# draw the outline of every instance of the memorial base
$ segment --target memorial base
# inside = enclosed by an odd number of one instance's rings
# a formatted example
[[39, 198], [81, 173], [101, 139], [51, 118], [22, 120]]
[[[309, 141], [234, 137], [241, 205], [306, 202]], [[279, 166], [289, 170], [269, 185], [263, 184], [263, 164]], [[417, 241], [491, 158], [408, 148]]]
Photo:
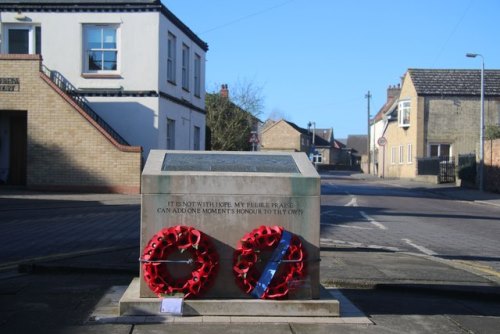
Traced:
[[[319, 300], [269, 300], [247, 299], [185, 299], [183, 309], [183, 316], [246, 316], [269, 317], [338, 317], [340, 314], [340, 306], [339, 301], [333, 298], [326, 290], [322, 289]], [[120, 316], [137, 316], [162, 315], [160, 311], [161, 299], [157, 298], [141, 298], [139, 293], [140, 287], [139, 278], [135, 278], [131, 283], [120, 300], [119, 305]]]

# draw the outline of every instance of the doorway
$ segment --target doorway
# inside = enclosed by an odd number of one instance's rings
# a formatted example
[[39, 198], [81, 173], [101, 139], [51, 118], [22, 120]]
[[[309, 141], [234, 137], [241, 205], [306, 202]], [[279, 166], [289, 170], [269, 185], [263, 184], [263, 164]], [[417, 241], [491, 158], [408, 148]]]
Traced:
[[0, 157], [1, 161], [0, 166], [0, 182], [9, 185], [22, 186], [26, 185], [27, 173], [27, 111], [0, 111]]

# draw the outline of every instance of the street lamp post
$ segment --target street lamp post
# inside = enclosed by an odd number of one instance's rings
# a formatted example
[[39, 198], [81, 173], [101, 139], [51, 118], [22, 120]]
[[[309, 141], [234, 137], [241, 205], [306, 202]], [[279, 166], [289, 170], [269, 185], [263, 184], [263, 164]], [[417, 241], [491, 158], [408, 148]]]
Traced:
[[484, 192], [484, 58], [481, 54], [473, 53], [466, 53], [466, 57], [472, 58], [481, 57], [482, 63], [481, 72], [480, 105], [480, 140], [479, 161], [479, 190]]

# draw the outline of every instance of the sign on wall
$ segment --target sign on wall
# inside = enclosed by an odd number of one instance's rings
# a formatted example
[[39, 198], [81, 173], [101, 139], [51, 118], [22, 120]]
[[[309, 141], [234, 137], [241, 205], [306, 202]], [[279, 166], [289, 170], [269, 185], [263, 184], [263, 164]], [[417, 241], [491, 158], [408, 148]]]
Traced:
[[1, 78], [0, 76], [0, 92], [18, 92], [20, 89], [20, 82], [19, 78]]

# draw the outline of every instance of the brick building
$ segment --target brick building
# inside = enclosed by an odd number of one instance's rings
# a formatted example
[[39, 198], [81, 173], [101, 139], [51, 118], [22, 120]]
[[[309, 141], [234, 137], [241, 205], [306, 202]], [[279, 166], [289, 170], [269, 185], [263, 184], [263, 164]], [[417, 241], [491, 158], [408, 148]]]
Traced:
[[128, 193], [136, 193], [140, 192], [141, 147], [128, 145], [121, 143], [87, 113], [70, 97], [53, 83], [47, 75], [40, 71], [41, 57], [37, 55], [0, 55], [0, 130], [2, 134], [0, 146], [0, 155], [2, 159], [1, 182], [16, 185], [27, 185], [31, 188], [38, 188], [58, 190], [105, 191]]
[[[52, 171], [52, 176], [34, 178], [35, 171], [40, 171], [40, 165], [34, 165], [33, 156], [47, 149], [57, 151], [59, 147], [71, 144], [80, 147], [80, 140], [92, 145], [101, 138], [77, 137], [74, 132], [63, 131], [56, 126], [62, 122], [75, 131], [74, 117], [61, 113], [59, 100], [45, 96], [47, 90], [31, 84], [23, 72], [29, 62], [44, 62], [30, 72], [36, 80], [48, 80], [54, 85], [92, 120], [97, 123], [102, 131], [91, 133], [108, 137], [126, 151], [131, 147], [142, 147], [142, 161], [146, 159], [151, 149], [205, 150], [205, 55], [209, 47], [158, 0], [116, 0], [96, 1], [74, 0], [11, 0], [0, 1], [0, 54], [2, 66], [0, 77], [2, 98], [0, 108], [0, 182], [12, 184], [49, 185], [75, 188], [78, 179], [59, 180], [61, 160], [45, 159], [47, 172]], [[31, 97], [45, 106], [37, 106], [36, 115], [44, 110], [57, 116], [66, 118], [43, 123], [47, 128], [42, 139], [38, 123], [31, 121], [35, 114], [34, 107], [18, 96]], [[97, 152], [98, 145], [92, 155], [84, 158], [106, 160], [114, 166], [128, 165], [126, 161], [116, 160], [118, 156], [107, 155], [108, 151]], [[16, 158], [16, 142], [27, 142], [27, 159]], [[80, 179], [83, 189], [89, 186], [99, 187], [99, 177], [92, 178], [94, 168], [85, 182]], [[86, 164], [79, 165], [83, 158], [70, 157], [72, 166], [77, 169], [88, 169]], [[8, 85], [9, 80], [22, 78], [19, 85]], [[13, 131], [18, 125], [27, 131]], [[41, 55], [37, 60], [25, 55]], [[101, 188], [108, 189], [107, 180]], [[31, 94], [26, 95], [26, 89], [32, 89]], [[27, 117], [16, 117], [24, 113]], [[12, 176], [22, 170], [19, 176]], [[14, 86], [15, 91], [7, 91]], [[50, 148], [43, 143], [51, 143]]]
[[[404, 76], [400, 93], [396, 100], [392, 99], [388, 101], [387, 113], [381, 121], [385, 122], [382, 135], [386, 138], [387, 142], [385, 146], [385, 160], [381, 163], [384, 158], [381, 154], [382, 149], [378, 151], [379, 175], [383, 174], [387, 177], [414, 178], [419, 174], [417, 163], [418, 158], [439, 157], [446, 159], [456, 158], [460, 155], [479, 152], [480, 92], [480, 70], [467, 70], [409, 69]], [[500, 125], [500, 70], [486, 70], [485, 75], [485, 124]], [[379, 167], [384, 165], [384, 171]]]

